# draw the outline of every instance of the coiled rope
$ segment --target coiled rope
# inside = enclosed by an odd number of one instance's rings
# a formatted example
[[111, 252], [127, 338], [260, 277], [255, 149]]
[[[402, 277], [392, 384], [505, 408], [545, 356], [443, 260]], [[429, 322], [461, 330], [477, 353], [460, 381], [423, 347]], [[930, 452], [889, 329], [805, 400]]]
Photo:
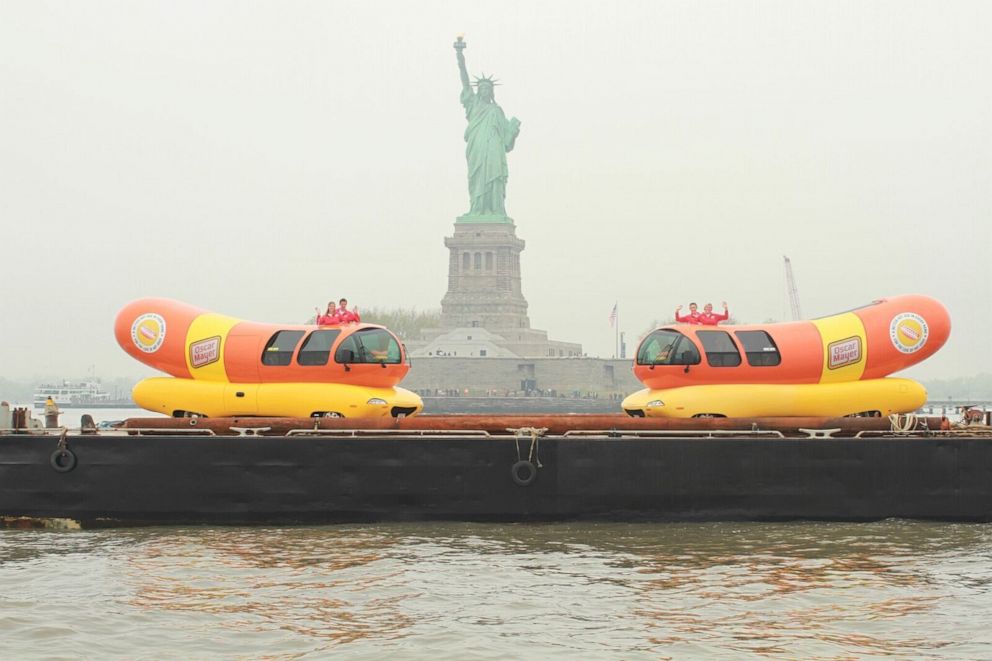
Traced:
[[539, 438], [548, 431], [548, 428], [523, 427], [521, 428], [507, 428], [507, 431], [514, 433], [514, 437], [518, 461], [522, 460], [522, 458], [519, 444], [519, 440], [529, 435], [531, 440], [531, 444], [528, 454], [527, 460], [535, 464], [538, 469], [543, 467], [539, 458]]
[[917, 423], [917, 418], [915, 414], [908, 414], [901, 416], [897, 414], [888, 415], [892, 431], [899, 432], [909, 432], [915, 430]]

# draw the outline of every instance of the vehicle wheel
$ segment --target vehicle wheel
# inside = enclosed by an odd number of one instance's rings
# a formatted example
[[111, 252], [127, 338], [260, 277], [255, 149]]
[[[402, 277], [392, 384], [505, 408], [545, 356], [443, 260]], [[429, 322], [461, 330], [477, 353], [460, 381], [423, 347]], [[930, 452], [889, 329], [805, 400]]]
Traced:
[[179, 418], [193, 418], [208, 417], [203, 414], [191, 411], [180, 410], [176, 410], [172, 412], [172, 417]]
[[715, 413], [700, 413], [691, 417], [696, 418], [726, 418], [727, 416], [723, 414]]
[[865, 411], [849, 414], [843, 417], [866, 418], [873, 418], [882, 417], [880, 411], [876, 410], [872, 410], [870, 411]]

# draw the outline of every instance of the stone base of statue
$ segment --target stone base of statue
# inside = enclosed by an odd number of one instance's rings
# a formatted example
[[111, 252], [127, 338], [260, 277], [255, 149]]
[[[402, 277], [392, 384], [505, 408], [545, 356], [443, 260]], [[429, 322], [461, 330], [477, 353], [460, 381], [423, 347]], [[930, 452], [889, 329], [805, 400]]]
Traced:
[[581, 344], [549, 340], [546, 331], [531, 328], [528, 313], [528, 304], [522, 293], [520, 256], [526, 242], [516, 236], [514, 222], [506, 216], [481, 216], [464, 215], [455, 220], [453, 235], [444, 239], [449, 251], [449, 271], [447, 292], [442, 300], [440, 328], [425, 330], [419, 342], [407, 342], [407, 346], [413, 356], [442, 355], [464, 355], [488, 357], [574, 357], [582, 355]]
[[445, 244], [449, 249], [449, 267], [448, 290], [442, 301], [441, 325], [445, 328], [468, 327], [494, 328], [499, 327], [530, 328], [526, 303], [521, 290], [520, 254], [526, 243], [516, 236], [514, 222], [505, 216], [489, 220], [483, 216], [460, 216], [455, 223], [453, 236], [445, 238]]

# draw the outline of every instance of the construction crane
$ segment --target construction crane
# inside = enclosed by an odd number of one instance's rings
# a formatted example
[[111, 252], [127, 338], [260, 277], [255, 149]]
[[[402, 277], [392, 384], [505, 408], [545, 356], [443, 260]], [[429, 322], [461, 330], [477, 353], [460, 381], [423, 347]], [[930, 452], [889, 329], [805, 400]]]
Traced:
[[801, 320], [802, 316], [797, 288], [792, 269], [791, 261], [787, 256], [783, 256], [784, 260], [786, 280], [787, 291], [789, 299], [791, 315], [793, 320]]

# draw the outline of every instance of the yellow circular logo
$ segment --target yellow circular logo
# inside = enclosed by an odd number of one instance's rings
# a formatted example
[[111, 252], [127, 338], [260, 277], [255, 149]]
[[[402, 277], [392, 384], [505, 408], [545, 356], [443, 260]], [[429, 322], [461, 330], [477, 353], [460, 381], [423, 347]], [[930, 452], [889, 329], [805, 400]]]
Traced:
[[133, 322], [131, 330], [132, 341], [139, 350], [148, 353], [152, 353], [158, 350], [164, 341], [166, 333], [166, 322], [159, 314], [147, 313], [140, 316]]
[[895, 348], [903, 353], [914, 353], [924, 346], [928, 337], [928, 325], [921, 315], [906, 312], [895, 316], [890, 323], [890, 338]]

